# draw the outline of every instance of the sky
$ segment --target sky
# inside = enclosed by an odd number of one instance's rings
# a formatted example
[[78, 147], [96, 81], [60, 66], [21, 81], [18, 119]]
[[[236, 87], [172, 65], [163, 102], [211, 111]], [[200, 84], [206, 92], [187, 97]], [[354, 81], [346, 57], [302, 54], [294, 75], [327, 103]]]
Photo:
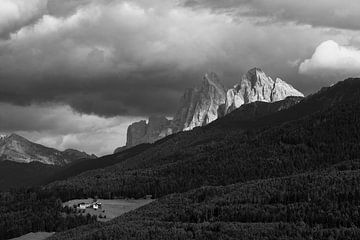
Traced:
[[74, 148], [99, 155], [110, 154], [115, 148], [125, 144], [127, 125], [151, 115], [173, 116], [184, 89], [198, 84], [205, 72], [213, 71], [219, 75], [225, 86], [230, 87], [238, 82], [242, 74], [254, 67], [262, 68], [270, 77], [280, 77], [307, 95], [343, 79], [360, 75], [360, 0], [315, 0], [311, 1], [265, 0], [92, 0], [0, 0], [0, 133], [18, 133], [37, 143], [60, 149]]

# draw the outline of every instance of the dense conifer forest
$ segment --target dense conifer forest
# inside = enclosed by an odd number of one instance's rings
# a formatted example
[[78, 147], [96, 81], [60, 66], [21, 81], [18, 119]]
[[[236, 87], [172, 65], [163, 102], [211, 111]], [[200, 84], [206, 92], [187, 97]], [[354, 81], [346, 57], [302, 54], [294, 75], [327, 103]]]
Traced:
[[360, 233], [360, 170], [345, 170], [341, 171], [338, 169], [353, 169], [359, 165], [359, 160], [339, 164], [330, 168], [323, 172], [304, 174], [286, 177], [252, 181], [223, 187], [204, 187], [181, 194], [172, 194], [139, 209], [124, 215], [108, 223], [85, 226], [55, 235], [51, 240], [80, 239], [260, 239], [357, 239]]
[[62, 169], [57, 166], [43, 164], [38, 162], [26, 163], [19, 163], [11, 161], [0, 161], [0, 191], [3, 191], [16, 188], [32, 187], [37, 186], [43, 184], [52, 176]]
[[76, 213], [74, 209], [65, 207], [65, 209], [62, 204], [62, 201], [51, 194], [49, 194], [37, 189], [21, 189], [23, 190], [9, 191], [0, 193], [0, 239], [7, 239], [17, 237], [32, 232], [44, 231], [49, 232], [61, 231], [82, 225], [92, 223], [97, 221], [97, 218], [89, 215], [83, 215]]

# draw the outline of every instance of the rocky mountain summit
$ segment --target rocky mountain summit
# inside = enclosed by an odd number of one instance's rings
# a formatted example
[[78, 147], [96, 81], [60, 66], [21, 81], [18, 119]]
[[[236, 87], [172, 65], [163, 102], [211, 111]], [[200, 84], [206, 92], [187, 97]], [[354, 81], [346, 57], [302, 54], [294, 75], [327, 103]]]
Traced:
[[226, 90], [220, 81], [216, 73], [207, 73], [203, 78], [201, 85], [192, 89], [187, 89], [184, 94], [180, 101], [180, 105], [175, 115], [174, 119], [172, 123], [172, 128], [173, 132], [176, 132], [190, 130], [196, 127], [206, 125], [211, 122], [218, 118], [219, 110], [219, 106], [225, 104], [226, 98]]
[[65, 165], [79, 159], [90, 158], [96, 158], [96, 156], [87, 154], [87, 153], [72, 149], [68, 149], [64, 151], [60, 151], [55, 149], [46, 147], [32, 142], [23, 137], [16, 134], [12, 134], [8, 136], [3, 135], [0, 139], [0, 161], [12, 161], [22, 163], [39, 162], [44, 164], [57, 165]]
[[147, 123], [145, 120], [131, 124], [127, 132], [127, 142], [125, 148], [118, 148], [115, 152], [143, 143], [152, 143], [170, 134], [182, 131], [192, 130], [193, 128], [206, 125], [240, 107], [245, 104], [256, 102], [265, 102], [269, 103], [281, 101], [289, 97], [304, 97], [304, 95], [289, 84], [279, 78], [273, 79], [265, 74], [260, 68], [253, 68], [241, 77], [240, 82], [230, 89], [226, 89], [215, 72], [205, 74], [200, 85], [194, 88], [186, 89], [184, 94], [181, 99], [173, 120], [168, 120], [165, 116], [151, 117]]
[[266, 75], [261, 69], [257, 68], [253, 68], [246, 73], [242, 78], [240, 83], [236, 85], [232, 88], [227, 91], [226, 103], [225, 110], [225, 114], [226, 114], [238, 108], [244, 104], [246, 104], [258, 101], [265, 102], [276, 102], [284, 99], [289, 96], [305, 97], [304, 95], [289, 84], [279, 78], [277, 78], [274, 80]]

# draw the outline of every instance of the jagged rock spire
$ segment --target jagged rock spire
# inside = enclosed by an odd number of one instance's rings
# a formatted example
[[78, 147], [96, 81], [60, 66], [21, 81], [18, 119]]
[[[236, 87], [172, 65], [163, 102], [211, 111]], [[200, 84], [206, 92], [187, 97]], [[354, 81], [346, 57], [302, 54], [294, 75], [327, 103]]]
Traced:
[[289, 84], [279, 78], [274, 81], [271, 77], [269, 77], [259, 68], [253, 68], [243, 75], [240, 82], [232, 88], [226, 90], [216, 73], [212, 72], [206, 73], [203, 77], [201, 83], [195, 88], [186, 89], [182, 97], [178, 108], [172, 121], [168, 120], [164, 117], [150, 118], [148, 123], [141, 121], [133, 124], [128, 128], [127, 139], [127, 148], [141, 143], [151, 143], [175, 132], [190, 130], [196, 127], [205, 125], [243, 105], [257, 101], [270, 102], [274, 102], [282, 100], [289, 96], [298, 96], [303, 97], [302, 93], [298, 91]]
[[279, 78], [274, 81], [272, 78], [267, 76], [260, 68], [254, 68], [249, 70], [246, 74], [242, 76], [240, 83], [236, 85], [232, 88], [227, 91], [226, 105], [225, 110], [225, 115], [226, 114], [238, 108], [242, 105], [258, 101], [269, 102], [273, 102], [282, 100], [289, 96], [299, 96], [303, 97], [304, 95], [298, 91], [289, 84]]
[[188, 89], [183, 96], [181, 100], [180, 105], [176, 114], [174, 118], [173, 125], [174, 132], [193, 129], [194, 127], [203, 126], [217, 119], [218, 117], [218, 109], [220, 105], [225, 104], [226, 96], [226, 92], [225, 88], [220, 81], [218, 77], [214, 72], [204, 74], [203, 80], [201, 85], [193, 89]]

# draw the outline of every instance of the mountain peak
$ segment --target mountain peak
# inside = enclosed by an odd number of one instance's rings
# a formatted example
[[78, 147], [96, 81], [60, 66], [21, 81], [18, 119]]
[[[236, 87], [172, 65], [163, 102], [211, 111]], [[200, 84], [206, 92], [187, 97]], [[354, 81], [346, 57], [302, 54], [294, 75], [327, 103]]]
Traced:
[[5, 138], [7, 139], [10, 140], [23, 141], [27, 141], [25, 142], [30, 141], [25, 138], [15, 133], [13, 133], [9, 135]]
[[274, 82], [271, 78], [267, 76], [265, 72], [259, 68], [256, 67], [251, 69], [242, 77], [242, 82], [247, 81], [251, 83], [251, 87], [255, 87], [257, 85], [270, 85], [274, 83]]
[[177, 111], [173, 121], [173, 132], [176, 132], [186, 130], [190, 130], [196, 127], [202, 126], [207, 124], [217, 119], [218, 117], [218, 109], [220, 105], [225, 104], [226, 94], [226, 90], [219, 78], [217, 74], [213, 72], [210, 72], [205, 74], [203, 78], [202, 85], [193, 89], [193, 90], [189, 92], [185, 92], [181, 100], [180, 105]]
[[247, 72], [250, 74], [254, 75], [263, 73], [265, 72], [261, 69], [257, 67], [255, 67], [251, 69]]
[[2, 138], [0, 142], [0, 159], [5, 160], [23, 163], [40, 162], [44, 164], [55, 165], [64, 165], [78, 159], [83, 158], [89, 158], [90, 156], [85, 153], [80, 152], [75, 150], [67, 150], [63, 152], [52, 148], [46, 147], [36, 143], [32, 142], [25, 138], [17, 134], [13, 133], [8, 136]]
[[289, 84], [279, 78], [274, 81], [271, 77], [269, 77], [259, 68], [256, 67], [249, 70], [246, 74], [242, 76], [240, 83], [236, 85], [233, 89], [228, 90], [225, 111], [224, 115], [228, 113], [244, 104], [246, 104], [258, 101], [267, 102], [273, 102], [282, 100], [289, 96], [298, 96], [303, 97], [304, 95]]
[[214, 72], [208, 72], [207, 74], [206, 72], [203, 78], [203, 80], [209, 82], [211, 85], [211, 83], [216, 84], [220, 84], [220, 81], [218, 75]]
[[244, 104], [260, 101], [265, 102], [272, 102], [282, 100], [289, 96], [302, 96], [304, 95], [280, 79], [272, 80], [260, 68], [256, 67], [249, 70], [246, 74], [242, 76], [241, 82], [231, 89], [227, 90], [221, 82], [218, 76], [215, 72], [208, 72], [203, 75], [202, 80], [195, 88], [186, 89], [182, 97], [178, 108], [172, 121], [168, 120], [164, 117], [150, 117], [148, 122], [142, 121], [130, 125], [127, 132], [127, 147], [136, 145], [142, 143], [151, 143], [168, 135], [176, 132], [190, 130], [196, 127], [203, 126], [221, 117]]
[[216, 89], [217, 92], [226, 92], [226, 90], [224, 86], [218, 76], [215, 72], [209, 72], [205, 74], [203, 78], [203, 84], [199, 90], [206, 94], [208, 93], [206, 92], [212, 91], [211, 89], [212, 87]]

